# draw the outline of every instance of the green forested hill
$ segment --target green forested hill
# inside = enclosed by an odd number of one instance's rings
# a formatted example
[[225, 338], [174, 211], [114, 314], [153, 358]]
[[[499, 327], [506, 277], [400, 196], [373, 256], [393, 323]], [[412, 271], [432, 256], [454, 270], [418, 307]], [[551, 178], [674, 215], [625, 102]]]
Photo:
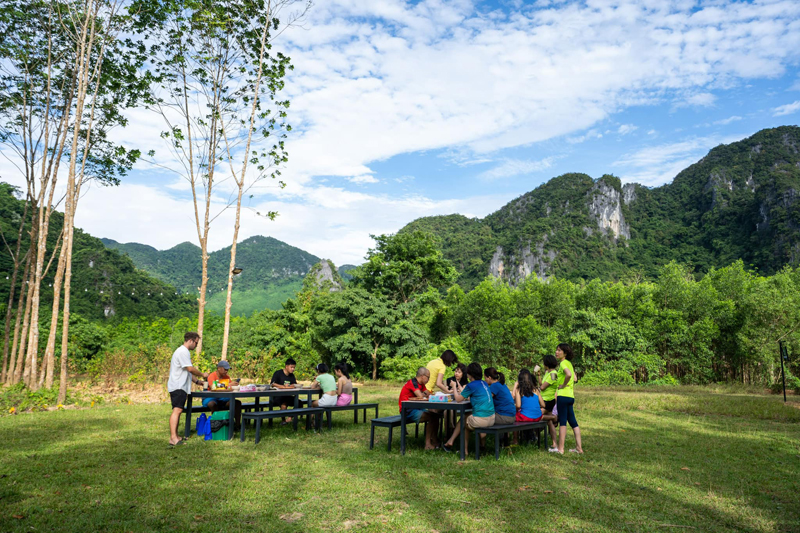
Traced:
[[[195, 298], [175, 293], [177, 289], [138, 270], [129, 258], [115, 251], [107, 249], [100, 240], [76, 228], [74, 234], [71, 311], [84, 317], [93, 319], [150, 316], [174, 317], [188, 315], [196, 310]], [[10, 247], [15, 249], [17, 232], [24, 204], [14, 196], [15, 189], [6, 183], [0, 183], [0, 227]], [[8, 300], [13, 263], [8, 251], [4, 249], [0, 256], [0, 306], [4, 311]], [[56, 258], [43, 282], [41, 307], [44, 316], [49, 319], [49, 309], [52, 303], [52, 283], [55, 272]], [[48, 237], [48, 259], [54, 248], [63, 223], [63, 215], [59, 212], [52, 213]], [[28, 246], [28, 236], [25, 232], [22, 245], [23, 254]], [[17, 295], [22, 281], [18, 279]]]
[[[234, 279], [234, 288], [232, 312], [237, 315], [248, 315], [254, 311], [266, 309], [279, 309], [282, 303], [302, 288], [303, 278], [320, 258], [271, 237], [255, 236], [238, 243], [236, 264], [244, 271]], [[137, 267], [186, 293], [196, 295], [201, 276], [200, 248], [192, 243], [184, 242], [168, 250], [160, 251], [150, 246], [137, 243], [119, 243], [110, 239], [101, 239], [106, 246], [128, 255]], [[209, 254], [208, 310], [218, 313], [224, 313], [227, 283], [227, 274], [230, 262], [230, 246]]]
[[532, 273], [542, 277], [553, 275], [570, 279], [619, 279], [631, 276], [654, 276], [658, 268], [672, 260], [689, 264], [699, 273], [740, 260], [770, 275], [786, 264], [798, 265], [800, 253], [800, 127], [786, 126], [761, 131], [746, 140], [713, 148], [708, 155], [676, 176], [672, 183], [651, 189], [637, 184], [622, 185], [619, 179], [608, 174], [595, 180], [584, 174], [567, 174], [554, 178], [483, 219], [471, 219], [458, 215], [427, 217], [412, 222], [400, 231], [420, 229], [435, 233], [445, 256], [452, 261], [461, 274], [459, 283], [470, 289], [489, 273], [516, 282]]

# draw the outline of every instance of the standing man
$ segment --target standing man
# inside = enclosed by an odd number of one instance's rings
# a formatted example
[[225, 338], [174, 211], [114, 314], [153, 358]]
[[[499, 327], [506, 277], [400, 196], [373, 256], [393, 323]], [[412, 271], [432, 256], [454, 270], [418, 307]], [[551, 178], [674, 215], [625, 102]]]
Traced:
[[208, 373], [201, 372], [192, 366], [190, 351], [195, 349], [200, 339], [200, 335], [195, 332], [187, 332], [184, 336], [185, 341], [182, 346], [176, 349], [172, 356], [168, 384], [168, 390], [170, 394], [173, 409], [169, 420], [170, 430], [170, 446], [177, 446], [184, 442], [178, 435], [177, 430], [180, 417], [186, 404], [187, 398], [191, 391], [192, 375], [204, 378], [208, 378]]

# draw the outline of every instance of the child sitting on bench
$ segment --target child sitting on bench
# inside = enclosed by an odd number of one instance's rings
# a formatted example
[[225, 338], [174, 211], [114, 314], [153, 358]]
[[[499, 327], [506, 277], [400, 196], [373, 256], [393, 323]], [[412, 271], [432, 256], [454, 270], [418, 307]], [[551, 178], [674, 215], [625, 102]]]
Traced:
[[[517, 410], [516, 417], [516, 422], [538, 422], [544, 420], [551, 421], [557, 418], [552, 415], [547, 415], [543, 414], [542, 409], [545, 405], [537, 386], [538, 384], [536, 378], [532, 375], [528, 369], [523, 368], [519, 373], [517, 382], [512, 393]], [[519, 432], [514, 432], [513, 444], [518, 444], [519, 440], [518, 435]]]

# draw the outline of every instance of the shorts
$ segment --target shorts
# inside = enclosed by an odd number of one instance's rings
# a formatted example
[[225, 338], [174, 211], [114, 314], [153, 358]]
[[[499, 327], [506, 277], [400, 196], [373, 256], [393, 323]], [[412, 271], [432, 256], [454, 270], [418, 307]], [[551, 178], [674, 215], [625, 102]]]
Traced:
[[507, 425], [514, 424], [515, 420], [515, 416], [510, 416], [502, 415], [495, 413], [495, 420], [493, 425]]
[[406, 422], [418, 423], [422, 415], [428, 411], [424, 409], [414, 409], [406, 411]]
[[185, 390], [179, 389], [180, 390], [171, 391], [169, 392], [173, 409], [177, 408], [184, 410], [186, 404], [188, 395]]
[[204, 398], [202, 401], [202, 406], [207, 408], [210, 402], [215, 402], [215, 410], [229, 410], [229, 404], [230, 398]]
[[556, 400], [554, 399], [552, 400], [547, 400], [543, 403], [545, 403], [545, 410], [546, 410], [552, 413], [553, 409], [554, 408], [556, 404]]
[[515, 419], [515, 421], [520, 422], [538, 422], [542, 420], [542, 416], [539, 417], [534, 419], [528, 417], [524, 415], [520, 412], [517, 412]]
[[478, 428], [482, 428], [489, 427], [495, 425], [495, 419], [497, 415], [493, 414], [487, 417], [476, 417], [473, 415], [469, 415], [466, 420], [466, 424], [468, 428], [473, 430]]
[[318, 407], [332, 407], [336, 405], [337, 401], [337, 396], [323, 393], [318, 402]]
[[337, 403], [336, 401], [336, 406], [349, 406], [352, 400], [352, 395], [343, 393], [338, 397]]

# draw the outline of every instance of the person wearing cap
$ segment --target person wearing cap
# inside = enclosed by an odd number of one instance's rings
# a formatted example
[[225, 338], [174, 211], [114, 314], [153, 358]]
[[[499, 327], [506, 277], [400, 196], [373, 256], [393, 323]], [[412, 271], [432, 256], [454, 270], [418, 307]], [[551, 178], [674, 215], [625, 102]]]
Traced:
[[[212, 384], [216, 381], [225, 386], [226, 390], [230, 388], [232, 380], [229, 375], [230, 365], [228, 361], [222, 360], [217, 363], [217, 367], [216, 371], [208, 375], [208, 390], [211, 390]], [[230, 410], [230, 399], [212, 398], [204, 398], [202, 403], [203, 407], [209, 408], [212, 412]], [[236, 426], [240, 424], [241, 408], [241, 402], [236, 399], [234, 416]]]

